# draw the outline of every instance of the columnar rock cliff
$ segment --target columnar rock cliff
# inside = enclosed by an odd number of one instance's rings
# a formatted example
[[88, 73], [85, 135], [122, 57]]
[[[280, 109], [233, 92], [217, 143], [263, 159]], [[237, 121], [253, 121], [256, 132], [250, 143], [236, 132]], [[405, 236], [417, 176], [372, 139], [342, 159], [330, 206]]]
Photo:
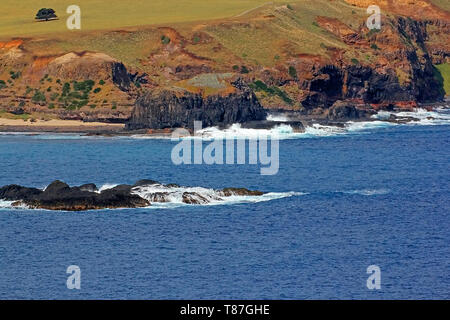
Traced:
[[256, 120], [265, 120], [266, 113], [249, 87], [239, 79], [231, 83], [232, 87], [206, 96], [202, 93], [195, 93], [174, 88], [147, 92], [138, 99], [134, 108], [130, 119], [126, 124], [126, 129], [133, 130], [147, 128], [158, 129], [184, 127], [185, 128], [193, 128], [195, 121], [201, 121], [203, 127], [241, 123]]

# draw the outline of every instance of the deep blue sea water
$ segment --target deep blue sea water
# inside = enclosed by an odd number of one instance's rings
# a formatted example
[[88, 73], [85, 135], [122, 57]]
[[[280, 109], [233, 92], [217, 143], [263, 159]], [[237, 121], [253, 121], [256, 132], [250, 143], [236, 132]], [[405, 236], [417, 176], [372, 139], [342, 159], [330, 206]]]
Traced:
[[[261, 176], [257, 165], [173, 165], [169, 157], [174, 143], [167, 140], [116, 138], [79, 138], [71, 136], [0, 135], [0, 186], [13, 183], [43, 188], [56, 178], [73, 185], [93, 182], [100, 186], [107, 183], [131, 183], [144, 178], [183, 185], [219, 188], [234, 186], [273, 192], [302, 192], [307, 194], [263, 202], [213, 206], [185, 206], [172, 208], [107, 210], [75, 213], [0, 208], [0, 299], [95, 299], [351, 299], [450, 299], [450, 195], [450, 126], [398, 126], [334, 136], [284, 140], [280, 141], [280, 170], [276, 176]], [[66, 267], [77, 264], [81, 269], [81, 290], [66, 289]], [[378, 265], [381, 269], [381, 290], [367, 290], [368, 265]]]

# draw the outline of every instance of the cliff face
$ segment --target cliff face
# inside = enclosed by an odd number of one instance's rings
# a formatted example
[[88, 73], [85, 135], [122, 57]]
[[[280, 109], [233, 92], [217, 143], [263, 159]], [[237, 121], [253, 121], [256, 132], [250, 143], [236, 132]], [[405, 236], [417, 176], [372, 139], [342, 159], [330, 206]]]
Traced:
[[[337, 53], [334, 64], [323, 65], [327, 63], [323, 61], [318, 63], [304, 64], [300, 71], [304, 75], [311, 73], [311, 80], [303, 80], [300, 76], [298, 82], [304, 93], [300, 100], [305, 109], [313, 109], [318, 107], [329, 108], [336, 100], [347, 100], [362, 104], [401, 104], [407, 102], [411, 104], [443, 100], [444, 94], [441, 84], [436, 76], [432, 56], [427, 48], [426, 41], [429, 37], [426, 30], [427, 26], [430, 22], [417, 21], [407, 18], [399, 17], [385, 21], [384, 31], [370, 35], [367, 39], [362, 38], [355, 33], [351, 38], [346, 33], [345, 38], [352, 40], [354, 47], [360, 47], [361, 52], [368, 52], [375, 47], [377, 62], [369, 64], [363, 63], [355, 59], [349, 63]], [[440, 53], [444, 60], [448, 56], [448, 52], [443, 49]], [[337, 31], [337, 35], [342, 33]]]
[[170, 89], [166, 89], [148, 92], [137, 99], [135, 107], [129, 120], [126, 124], [126, 129], [131, 130], [148, 128], [155, 129], [175, 128], [179, 127], [188, 128], [193, 128], [195, 121], [201, 121], [203, 127], [222, 125], [226, 125], [256, 120], [264, 120], [266, 116], [265, 112], [255, 96], [248, 86], [239, 79], [231, 83], [234, 90], [205, 96], [201, 93], [195, 93], [184, 90]]
[[[385, 107], [412, 108], [421, 103], [439, 101], [444, 97], [443, 84], [450, 81], [450, 74], [439, 74], [447, 71], [450, 60], [450, 12], [428, 0], [351, 0], [341, 1], [315, 0], [314, 4], [302, 1], [286, 5], [268, 3], [240, 16], [213, 21], [156, 27], [150, 26], [121, 31], [104, 31], [93, 33], [72, 33], [70, 41], [44, 37], [12, 40], [0, 43], [0, 113], [9, 115], [26, 113], [27, 117], [74, 119], [92, 121], [125, 122], [129, 117], [127, 128], [141, 128], [192, 127], [193, 120], [201, 120], [205, 126], [241, 122], [263, 118], [261, 109], [298, 111], [300, 115], [326, 116], [337, 101], [365, 109]], [[381, 30], [369, 30], [366, 25], [368, 5], [379, 5], [381, 9]], [[241, 79], [239, 85], [230, 83], [230, 77]]]

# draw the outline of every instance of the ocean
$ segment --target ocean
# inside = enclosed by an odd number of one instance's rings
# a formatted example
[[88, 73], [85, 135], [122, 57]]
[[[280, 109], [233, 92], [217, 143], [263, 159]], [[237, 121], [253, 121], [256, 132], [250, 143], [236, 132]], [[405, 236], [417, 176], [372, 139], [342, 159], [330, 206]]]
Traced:
[[[140, 136], [124, 137], [89, 137], [72, 134], [0, 134], [0, 185], [15, 184], [44, 188], [56, 178], [75, 186], [92, 182], [104, 188], [145, 178], [185, 186], [219, 189], [226, 187], [241, 187], [269, 192], [264, 198], [240, 198], [213, 205], [187, 205], [177, 202], [137, 209], [99, 210], [84, 212], [56, 212], [12, 207], [6, 201], [0, 201], [0, 299], [450, 299], [450, 195], [450, 113], [441, 109], [438, 118], [431, 119], [429, 112], [421, 111], [420, 122], [398, 125], [382, 121], [387, 114], [380, 113], [376, 122], [348, 123], [343, 129], [316, 125], [307, 129], [305, 133], [294, 133], [282, 124], [271, 133], [279, 135], [279, 172], [274, 175], [260, 175], [260, 165], [173, 165], [170, 154], [176, 142]], [[81, 269], [81, 289], [68, 290], [66, 269], [73, 264]], [[377, 265], [381, 271], [381, 290], [369, 290], [367, 267]], [[255, 134], [236, 125], [227, 131], [207, 129], [211, 136]]]

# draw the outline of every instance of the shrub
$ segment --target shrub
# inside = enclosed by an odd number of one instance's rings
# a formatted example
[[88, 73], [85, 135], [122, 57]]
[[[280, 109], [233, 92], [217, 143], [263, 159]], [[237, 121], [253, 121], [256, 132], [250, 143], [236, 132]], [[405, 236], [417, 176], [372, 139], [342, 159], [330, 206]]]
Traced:
[[87, 92], [91, 91], [95, 83], [93, 80], [88, 80], [79, 82], [75, 81], [73, 82], [73, 86], [74, 90], [79, 91]]
[[240, 70], [241, 74], [245, 74], [249, 73], [249, 71], [246, 66], [241, 66], [241, 72]]
[[82, 107], [87, 105], [88, 104], [88, 100], [80, 100], [79, 102], [78, 100], [77, 106], [78, 108], [82, 108]]
[[61, 96], [67, 96], [69, 94], [70, 90], [70, 84], [66, 82], [67, 83], [64, 83]]
[[353, 64], [358, 65], [359, 63], [359, 62], [356, 58], [352, 58], [351, 61]]
[[21, 76], [21, 72], [17, 72], [15, 73], [14, 71], [10, 71], [10, 73], [11, 79], [15, 80], [19, 78]]
[[372, 44], [371, 47], [372, 49], [377, 50], [380, 48], [375, 44]]
[[59, 94], [55, 92], [56, 93], [52, 93], [50, 96], [50, 100], [52, 101], [55, 101], [58, 96], [59, 96]]
[[69, 98], [78, 99], [83, 99], [83, 97], [79, 92], [73, 91], [75, 92], [70, 92], [68, 95]]
[[166, 45], [170, 43], [171, 39], [170, 41], [170, 38], [164, 35], [161, 37], [161, 39], [162, 43]]
[[99, 83], [99, 85], [104, 85], [105, 83], [105, 81], [104, 80], [100, 80]]
[[4, 80], [0, 80], [0, 89], [6, 88], [7, 86]]
[[295, 79], [297, 79], [297, 72], [295, 68], [296, 67], [290, 66], [289, 67], [288, 72], [291, 77]]
[[269, 87], [263, 82], [261, 80], [258, 80], [249, 86], [256, 91], [262, 91], [271, 96], [275, 95], [279, 97], [285, 102], [290, 105], [294, 104], [293, 103], [293, 102], [285, 92], [279, 88], [275, 86]]
[[98, 87], [96, 88], [95, 88], [93, 92], [96, 94], [100, 92], [101, 90], [102, 89]]
[[34, 94], [32, 98], [33, 103], [46, 102], [46, 98], [44, 94], [45, 93], [43, 93], [36, 89]]
[[381, 31], [380, 29], [370, 29], [367, 35], [369, 36], [367, 37], [370, 37], [375, 34]]

